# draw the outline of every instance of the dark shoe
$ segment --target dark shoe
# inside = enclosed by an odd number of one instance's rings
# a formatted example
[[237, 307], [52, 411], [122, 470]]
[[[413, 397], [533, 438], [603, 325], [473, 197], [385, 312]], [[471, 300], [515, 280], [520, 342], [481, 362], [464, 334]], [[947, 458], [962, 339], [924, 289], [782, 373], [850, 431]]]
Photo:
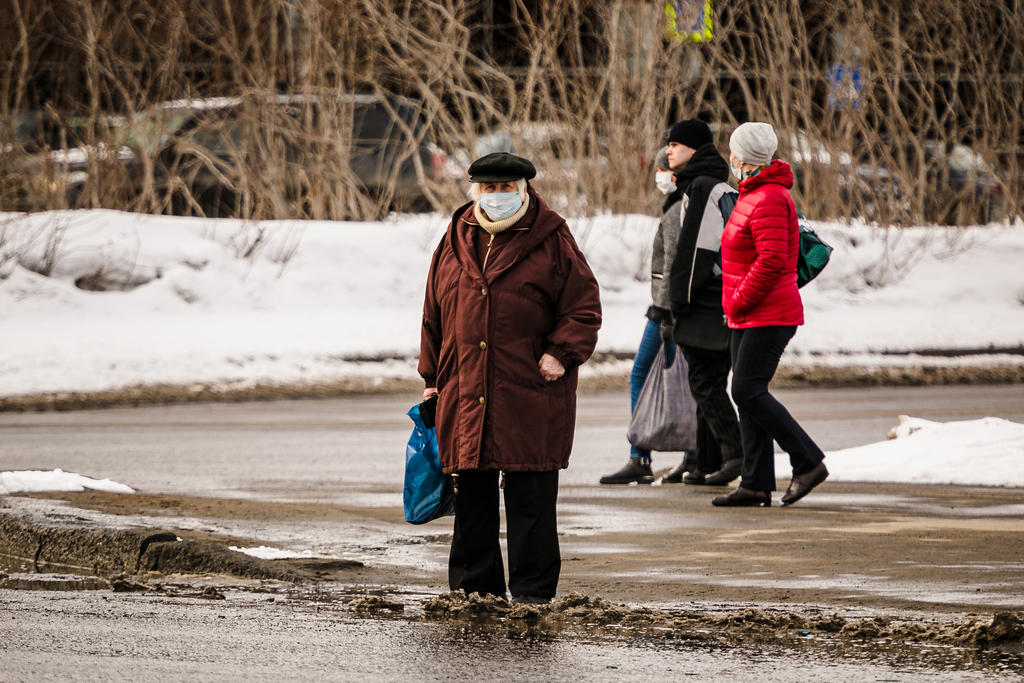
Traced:
[[552, 599], [536, 596], [513, 596], [511, 602], [512, 605], [519, 604], [549, 604]]
[[756, 507], [770, 507], [772, 503], [771, 493], [767, 491], [755, 491], [740, 487], [729, 494], [717, 497], [712, 500], [713, 506]]
[[683, 483], [684, 475], [693, 472], [696, 468], [696, 464], [691, 460], [684, 460], [684, 461], [669, 474], [662, 477], [661, 479], [661, 483], [666, 484], [678, 484]]
[[827, 479], [828, 472], [823, 462], [809, 472], [799, 476], [794, 476], [787, 491], [782, 497], [781, 502], [784, 506], [792, 504], [804, 497], [812, 490]]
[[626, 466], [614, 474], [605, 476], [600, 479], [600, 484], [615, 484], [648, 483], [652, 482], [654, 478], [649, 459], [645, 458], [639, 459], [630, 459]]
[[693, 471], [685, 473], [682, 478], [682, 483], [689, 485], [704, 485], [705, 481], [705, 475], [703, 471], [695, 467]]
[[742, 458], [734, 458], [725, 462], [721, 468], [717, 471], [706, 475], [705, 480], [705, 485], [727, 485], [740, 476], [743, 462]]

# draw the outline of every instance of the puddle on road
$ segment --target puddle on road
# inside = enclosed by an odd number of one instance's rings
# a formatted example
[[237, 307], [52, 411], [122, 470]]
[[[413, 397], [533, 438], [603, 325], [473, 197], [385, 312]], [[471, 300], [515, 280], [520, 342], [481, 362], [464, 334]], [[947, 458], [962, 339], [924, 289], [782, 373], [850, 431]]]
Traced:
[[[232, 624], [231, 640], [244, 647], [286, 635], [330, 654], [332, 669], [371, 683], [406, 678], [410, 680], [567, 681], [662, 681], [696, 680], [794, 683], [812, 681], [1024, 681], [1024, 620], [1004, 617], [1002, 634], [1015, 636], [1014, 644], [912, 642], [911, 638], [931, 628], [971, 635], [984, 619], [924, 623], [914, 615], [906, 623], [865, 610], [854, 617], [812, 607], [759, 608], [713, 603], [698, 609], [662, 609], [621, 605], [578, 593], [563, 597], [553, 607], [513, 606], [494, 600], [473, 602], [460, 596], [436, 595], [415, 587], [327, 584], [300, 586], [265, 581], [239, 580], [222, 577], [191, 577], [153, 577], [149, 583], [165, 586], [163, 591], [110, 595], [102, 604], [122, 606], [114, 611], [97, 609], [87, 593], [50, 600], [51, 615], [65, 615], [69, 628], [77, 628], [76, 618], [96, 619], [98, 615], [115, 614], [120, 629], [127, 615], [145, 619], [144, 632], [165, 628], [167, 636], [182, 633], [181, 623], [191, 615], [201, 625], [212, 613]], [[28, 592], [11, 591], [3, 598], [8, 606], [31, 604]], [[207, 658], [219, 653], [202, 638], [189, 641], [190, 647]], [[199, 600], [203, 595], [214, 584], [224, 600]]]
[[749, 640], [710, 643], [582, 630], [553, 632], [520, 626], [444, 625], [421, 634], [422, 647], [445, 653], [438, 665], [451, 662], [459, 672], [476, 671], [481, 667], [501, 670], [495, 680], [603, 681], [610, 680], [676, 681], [689, 679], [796, 683], [811, 681], [890, 681], [909, 683], [924, 681], [1024, 681], [1024, 657], [1019, 652], [946, 646], [882, 645], [867, 642], [843, 643], [788, 639]]
[[[432, 666], [422, 678], [433, 679], [444, 672], [465, 677], [471, 670], [476, 680], [621, 680], [676, 681], [683, 676], [695, 676], [703, 680], [809, 681], [980, 681], [985, 680], [1024, 681], [1024, 647], [1020, 642], [982, 647], [909, 641], [884, 636], [886, 632], [921, 635], [926, 628], [902, 625], [883, 617], [848, 620], [824, 612], [808, 617], [776, 610], [736, 609], [702, 613], [629, 607], [575, 593], [559, 600], [551, 607], [511, 606], [501, 600], [449, 594], [423, 599], [422, 593], [377, 591], [375, 595], [349, 590], [334, 594], [291, 596], [298, 602], [351, 610], [367, 622], [405, 624], [410, 630], [402, 637], [409, 657], [432, 652]], [[943, 630], [970, 638], [968, 623], [933, 624], [933, 634]], [[1024, 622], [1010, 620], [1009, 629], [1024, 629]]]

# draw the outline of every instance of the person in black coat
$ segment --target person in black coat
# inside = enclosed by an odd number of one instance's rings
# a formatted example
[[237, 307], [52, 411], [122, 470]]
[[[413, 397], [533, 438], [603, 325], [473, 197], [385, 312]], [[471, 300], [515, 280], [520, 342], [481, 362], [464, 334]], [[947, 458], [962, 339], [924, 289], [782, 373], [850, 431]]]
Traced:
[[727, 182], [730, 174], [728, 164], [714, 145], [711, 131], [707, 124], [697, 119], [690, 119], [676, 124], [670, 131], [668, 158], [679, 189], [683, 192], [682, 212], [676, 250], [669, 275], [671, 308], [674, 319], [673, 338], [685, 354], [689, 368], [688, 381], [697, 406], [697, 469], [683, 476], [685, 484], [726, 485], [740, 475], [743, 459], [743, 452], [738, 419], [727, 392], [727, 381], [731, 366], [729, 335], [722, 305], [721, 234], [738, 194]]

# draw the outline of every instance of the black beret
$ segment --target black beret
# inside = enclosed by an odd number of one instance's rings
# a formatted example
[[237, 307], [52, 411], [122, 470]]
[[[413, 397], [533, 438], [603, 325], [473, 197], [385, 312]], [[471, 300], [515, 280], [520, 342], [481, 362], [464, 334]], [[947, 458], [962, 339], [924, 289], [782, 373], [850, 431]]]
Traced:
[[536, 169], [532, 162], [524, 158], [505, 152], [497, 152], [483, 156], [472, 163], [468, 170], [470, 183], [510, 182], [522, 179], [530, 180], [536, 176]]

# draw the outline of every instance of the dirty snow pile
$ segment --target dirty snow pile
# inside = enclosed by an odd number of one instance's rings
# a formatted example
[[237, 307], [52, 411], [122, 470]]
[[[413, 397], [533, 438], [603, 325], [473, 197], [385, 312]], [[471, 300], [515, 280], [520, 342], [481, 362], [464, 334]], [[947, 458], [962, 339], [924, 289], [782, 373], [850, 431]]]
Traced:
[[41, 471], [22, 471], [0, 472], [0, 495], [18, 493], [33, 493], [53, 491], [64, 492], [80, 492], [86, 489], [106, 492], [131, 494], [135, 491], [128, 486], [106, 479], [98, 480], [77, 474], [65, 472], [59, 468], [49, 472]]
[[[136, 385], [174, 384], [329, 382], [354, 375], [415, 378], [423, 290], [430, 257], [449, 219], [441, 214], [404, 217], [377, 223], [200, 219], [91, 210], [23, 215], [0, 214], [0, 324], [6, 331], [0, 364], [0, 395], [98, 391]], [[921, 228], [901, 229], [831, 223], [814, 224], [835, 250], [832, 262], [819, 279], [803, 290], [807, 318], [783, 361], [813, 357], [817, 363], [885, 362], [882, 353], [940, 349], [1021, 348], [1024, 339], [1024, 225], [965, 229]], [[657, 219], [639, 215], [606, 215], [569, 221], [601, 284], [605, 318], [598, 345], [599, 352], [634, 352], [650, 300], [649, 259]], [[1020, 355], [989, 358], [1001, 362], [1024, 362]]]

